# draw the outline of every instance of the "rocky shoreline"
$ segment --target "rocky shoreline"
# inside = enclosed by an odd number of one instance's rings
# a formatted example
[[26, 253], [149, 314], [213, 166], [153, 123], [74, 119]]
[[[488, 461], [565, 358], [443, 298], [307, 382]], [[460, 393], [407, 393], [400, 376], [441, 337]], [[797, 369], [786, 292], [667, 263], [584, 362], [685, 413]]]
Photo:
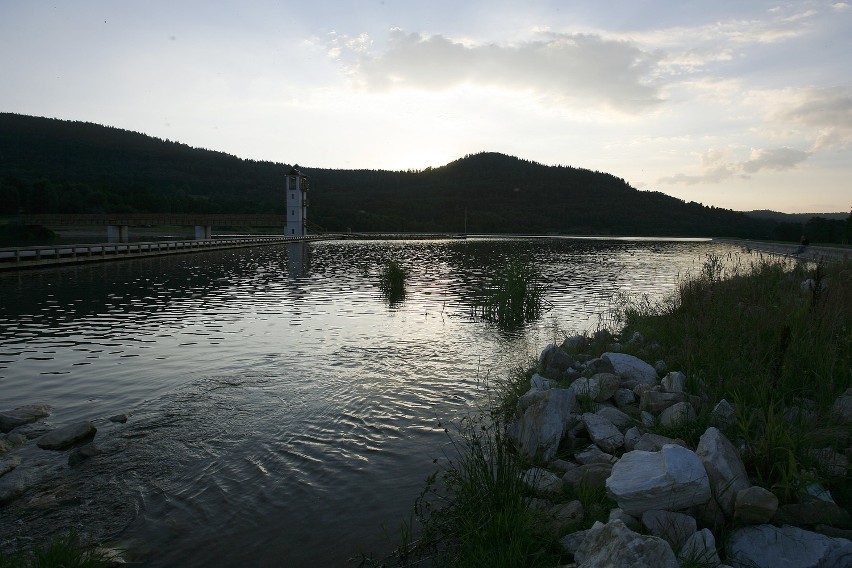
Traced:
[[[623, 351], [617, 343], [599, 358], [576, 355], [584, 351], [590, 338], [574, 335], [559, 345], [550, 345], [542, 352], [528, 392], [520, 397], [508, 432], [520, 455], [539, 466], [525, 471], [524, 479], [537, 495], [531, 506], [544, 512], [559, 534], [568, 533], [559, 540], [564, 552], [573, 557], [572, 567], [665, 567], [752, 568], [803, 567], [842, 568], [852, 566], [852, 531], [849, 512], [837, 505], [818, 482], [806, 487], [796, 503], [780, 504], [777, 496], [748, 476], [741, 454], [748, 448], [738, 447], [724, 434], [744, 412], [726, 400], [712, 401], [698, 393], [686, 393], [687, 376], [679, 372], [668, 372], [662, 360], [653, 365]], [[597, 522], [590, 529], [570, 532], [584, 517], [583, 505], [579, 500], [565, 501], [566, 490], [603, 489], [616, 504], [605, 523]], [[655, 428], [697, 425], [699, 412], [711, 408], [710, 422], [696, 446], [652, 432]], [[822, 476], [848, 477], [851, 446], [842, 454], [829, 447], [814, 450]], [[852, 388], [835, 401], [831, 411], [847, 431], [852, 425]], [[646, 340], [637, 334], [629, 341], [639, 345]], [[789, 413], [802, 412], [803, 408], [789, 408]], [[559, 459], [556, 455], [571, 455], [572, 459]]]

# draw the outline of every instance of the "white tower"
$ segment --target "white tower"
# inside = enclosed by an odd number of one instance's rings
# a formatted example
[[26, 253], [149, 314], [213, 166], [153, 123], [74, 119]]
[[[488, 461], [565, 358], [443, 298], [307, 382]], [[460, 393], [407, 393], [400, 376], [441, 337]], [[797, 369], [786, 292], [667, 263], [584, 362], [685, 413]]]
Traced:
[[294, 166], [288, 174], [286, 180], [286, 203], [287, 205], [286, 236], [307, 236], [306, 219], [308, 181], [308, 177], [304, 175], [298, 170], [298, 166]]

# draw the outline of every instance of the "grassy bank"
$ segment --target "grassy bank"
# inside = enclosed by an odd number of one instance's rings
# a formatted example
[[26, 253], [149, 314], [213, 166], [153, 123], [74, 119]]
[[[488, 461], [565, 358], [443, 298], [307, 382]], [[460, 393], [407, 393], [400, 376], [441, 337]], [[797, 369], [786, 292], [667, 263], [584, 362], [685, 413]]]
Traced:
[[[687, 392], [699, 395], [705, 403], [694, 424], [657, 431], [693, 445], [710, 423], [710, 408], [722, 398], [736, 404], [738, 420], [724, 433], [739, 446], [750, 477], [760, 486], [770, 489], [783, 503], [795, 503], [816, 486], [830, 491], [836, 503], [849, 512], [852, 507], [852, 486], [848, 469], [844, 475], [830, 474], [818, 456], [825, 447], [844, 453], [852, 441], [848, 425], [840, 425], [831, 405], [852, 383], [852, 266], [848, 263], [818, 265], [767, 257], [707, 257], [700, 272], [683, 279], [673, 294], [658, 303], [642, 298], [619, 298], [606, 325], [616, 333], [598, 333], [585, 354], [594, 357], [620, 343], [623, 350], [651, 362], [664, 360], [669, 369], [683, 371], [688, 378]], [[531, 465], [518, 457], [507, 438], [505, 426], [520, 394], [528, 390], [532, 368], [518, 370], [511, 379], [493, 388], [491, 406], [475, 418], [466, 419], [450, 434], [454, 451], [431, 478], [415, 509], [421, 528], [419, 540], [408, 540], [391, 560], [364, 563], [373, 566], [554, 566], [564, 561], [557, 540], [563, 533], [589, 527], [596, 520], [605, 520], [612, 505], [603, 490], [578, 490], [563, 500], [580, 499], [586, 514], [574, 525], [556, 532], [533, 504], [532, 494], [522, 480], [523, 471]], [[638, 331], [646, 340], [629, 341]]]
[[676, 294], [660, 303], [631, 302], [620, 311], [625, 337], [637, 332], [658, 342], [661, 356], [671, 369], [683, 370], [690, 381], [687, 390], [717, 401], [724, 398], [737, 404], [739, 421], [729, 436], [745, 444], [744, 458], [749, 471], [761, 485], [771, 488], [783, 502], [795, 501], [797, 494], [814, 481], [829, 487], [836, 500], [848, 510], [852, 504], [852, 491], [846, 478], [825, 478], [814, 450], [831, 446], [842, 453], [850, 442], [850, 430], [838, 423], [831, 411], [832, 404], [852, 383], [852, 266], [848, 263], [812, 264], [766, 258], [737, 263], [710, 256], [699, 274], [680, 283]]

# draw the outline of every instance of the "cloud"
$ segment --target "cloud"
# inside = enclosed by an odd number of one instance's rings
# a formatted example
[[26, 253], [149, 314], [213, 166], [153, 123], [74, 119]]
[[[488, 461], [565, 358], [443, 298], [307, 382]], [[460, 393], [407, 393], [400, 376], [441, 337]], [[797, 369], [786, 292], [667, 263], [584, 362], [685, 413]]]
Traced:
[[812, 153], [787, 147], [769, 149], [753, 148], [748, 159], [740, 161], [733, 160], [731, 152], [714, 149], [709, 150], [700, 156], [702, 170], [700, 174], [691, 175], [680, 173], [667, 177], [660, 178], [657, 183], [675, 185], [691, 185], [716, 183], [733, 178], [747, 179], [752, 175], [764, 170], [781, 171], [793, 169], [806, 160]]
[[623, 112], [637, 113], [658, 105], [662, 100], [657, 86], [652, 83], [650, 74], [662, 55], [640, 49], [630, 42], [604, 39], [595, 34], [549, 34], [542, 39], [513, 44], [479, 43], [454, 39], [439, 34], [430, 36], [393, 29], [386, 49], [382, 53], [363, 49], [366, 42], [363, 38], [350, 49], [348, 38], [336, 37], [329, 51], [342, 65], [355, 83], [366, 90], [383, 91], [404, 88], [427, 90], [442, 90], [462, 85], [494, 87], [529, 92], [556, 102], [580, 103], [596, 107], [603, 106]]
[[739, 168], [745, 173], [752, 174], [762, 170], [770, 170], [779, 171], [788, 170], [794, 168], [809, 157], [811, 153], [786, 147], [781, 148], [767, 149], [753, 149], [751, 155], [750, 159], [739, 164]]
[[812, 130], [811, 137], [814, 141], [812, 149], [814, 151], [835, 147], [842, 147], [852, 144], [852, 88], [839, 88], [820, 89], [812, 88], [799, 91], [786, 109], [776, 111], [772, 117], [777, 121], [789, 123]]

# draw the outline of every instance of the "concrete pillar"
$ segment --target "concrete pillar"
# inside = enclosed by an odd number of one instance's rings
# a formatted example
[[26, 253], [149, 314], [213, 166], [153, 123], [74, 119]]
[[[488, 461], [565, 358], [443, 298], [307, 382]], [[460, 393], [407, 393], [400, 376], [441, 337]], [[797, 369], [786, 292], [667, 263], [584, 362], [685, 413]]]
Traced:
[[210, 240], [212, 237], [212, 226], [208, 225], [207, 226], [199, 225], [195, 225], [195, 240]]
[[125, 225], [107, 225], [107, 241], [111, 243], [119, 242], [121, 243], [125, 243], [129, 242], [129, 226]]

